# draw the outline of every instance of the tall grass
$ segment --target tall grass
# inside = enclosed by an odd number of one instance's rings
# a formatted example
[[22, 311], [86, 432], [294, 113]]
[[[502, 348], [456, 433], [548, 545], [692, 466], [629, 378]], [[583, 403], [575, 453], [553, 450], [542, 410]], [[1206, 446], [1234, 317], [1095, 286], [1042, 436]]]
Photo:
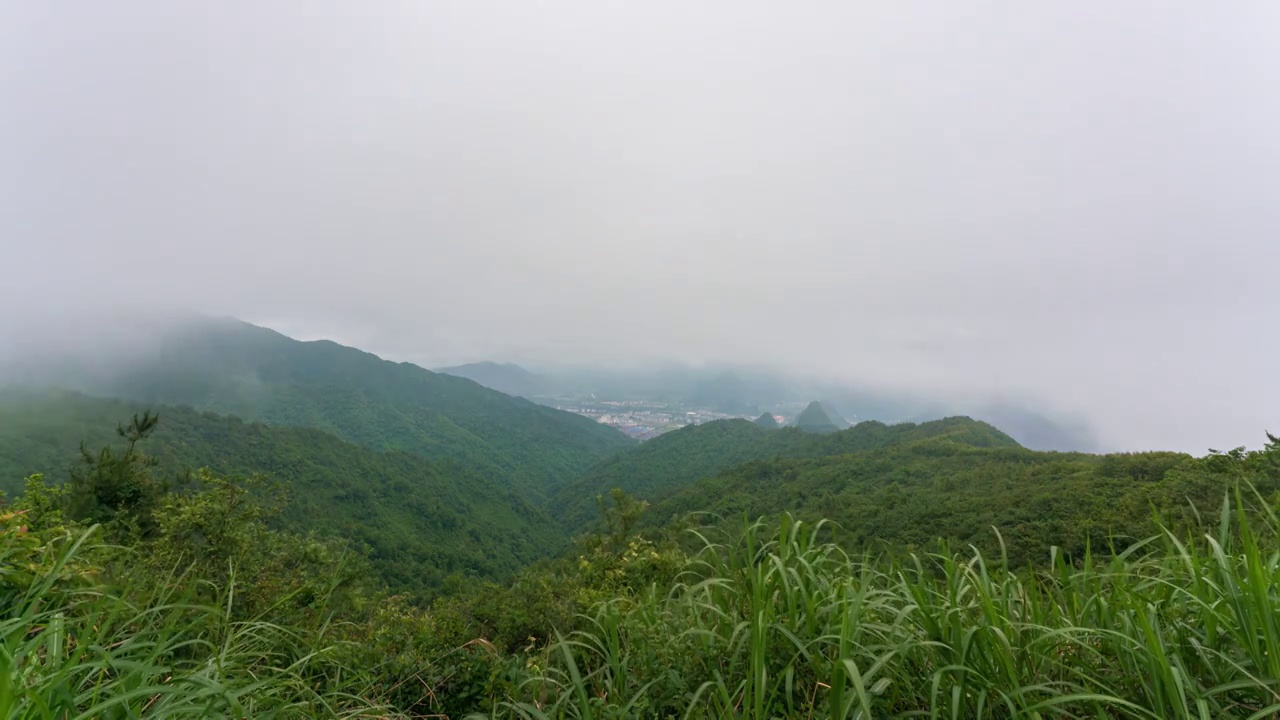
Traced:
[[0, 717], [48, 720], [139, 718], [295, 718], [381, 716], [376, 706], [364, 698], [361, 676], [329, 660], [333, 645], [327, 643], [323, 629], [302, 631], [259, 620], [233, 621], [234, 588], [225, 588], [219, 605], [190, 602], [186, 579], [179, 574], [145, 587], [107, 589], [92, 578], [93, 564], [78, 562], [88, 551], [93, 531], [43, 546], [10, 523], [0, 523], [0, 704]]
[[[1101, 551], [1069, 560], [1054, 550], [1035, 571], [1010, 571], [1003, 557], [987, 557], [974, 550], [900, 556], [850, 556], [828, 540], [829, 529], [790, 518], [699, 530], [698, 546], [675, 583], [600, 603], [577, 630], [528, 657], [528, 677], [493, 714], [531, 720], [645, 718], [764, 720], [768, 718], [1102, 718], [1257, 719], [1280, 717], [1280, 518], [1257, 493], [1226, 496], [1208, 533], [1197, 537], [1166, 532], [1117, 553]], [[15, 528], [12, 516], [0, 516], [0, 719], [386, 717], [377, 700], [390, 692], [376, 667], [352, 666], [370, 653], [350, 652], [323, 620], [285, 625], [238, 615], [233, 581], [210, 604], [182, 573], [151, 579], [148, 586], [108, 587], [95, 577], [93, 531], [46, 544]]]
[[710, 531], [676, 587], [601, 604], [584, 630], [560, 639], [543, 659], [545, 668], [494, 715], [534, 718], [884, 718], [1090, 718], [1211, 719], [1280, 717], [1280, 521], [1256, 493], [1247, 511], [1244, 496], [1224, 499], [1215, 533], [1187, 539], [1167, 532], [1116, 554], [1098, 552], [1069, 562], [1055, 551], [1036, 572], [1015, 572], [974, 549], [898, 558], [851, 557], [826, 541], [822, 528], [783, 517], [776, 523], [757, 522], [736, 533]]

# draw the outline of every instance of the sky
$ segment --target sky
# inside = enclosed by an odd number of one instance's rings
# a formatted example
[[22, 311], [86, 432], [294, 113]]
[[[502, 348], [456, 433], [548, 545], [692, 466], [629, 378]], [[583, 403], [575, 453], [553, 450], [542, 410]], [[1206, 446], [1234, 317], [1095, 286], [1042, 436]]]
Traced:
[[1280, 428], [1276, 268], [1280, 262], [1280, 43], [1280, 4], [1169, 2], [641, 2], [333, 1], [72, 3], [0, 0], [0, 295], [6, 313], [59, 315], [146, 303], [240, 317], [304, 338], [326, 337], [429, 367], [483, 359], [549, 363], [742, 362], [952, 397], [1015, 397], [1087, 418], [1111, 447], [1130, 449], [1254, 446]]

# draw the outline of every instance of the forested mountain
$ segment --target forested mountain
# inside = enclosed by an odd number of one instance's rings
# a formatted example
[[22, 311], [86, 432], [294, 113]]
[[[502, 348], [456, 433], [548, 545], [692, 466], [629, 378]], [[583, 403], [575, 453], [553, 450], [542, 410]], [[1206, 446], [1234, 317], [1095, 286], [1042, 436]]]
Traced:
[[155, 404], [180, 405], [280, 425], [318, 428], [369, 448], [406, 451], [427, 457], [452, 459], [477, 472], [536, 497], [566, 482], [609, 453], [632, 443], [624, 435], [592, 420], [499, 393], [466, 379], [431, 372], [412, 364], [386, 361], [368, 353], [328, 341], [301, 342], [270, 330], [230, 319], [190, 318], [142, 333], [135, 344], [109, 362], [98, 362], [93, 345], [66, 356], [61, 364], [26, 368], [26, 383], [61, 386], [96, 394]]
[[[579, 699], [628, 714], [614, 695], [620, 690], [669, 715], [716, 718], [732, 714], [742, 695], [696, 695], [723, 675], [736, 684], [793, 674], [811, 687], [797, 693], [778, 683], [759, 717], [829, 715], [838, 678], [827, 678], [844, 626], [795, 613], [829, 582], [831, 603], [845, 602], [869, 586], [918, 626], [894, 626], [896, 648], [916, 641], [927, 659], [891, 663], [904, 689], [873, 703], [903, 711], [941, 706], [909, 681], [952, 657], [934, 622], [951, 611], [904, 612], [965, 583], [1030, 579], [1027, 568], [1087, 578], [1064, 607], [1100, 607], [1095, 554], [1108, 558], [1106, 588], [1116, 576], [1136, 609], [1168, 597], [1149, 582], [1148, 551], [1165, 578], [1179, 578], [1189, 556], [1171, 541], [1158, 550], [1164, 527], [1191, 543], [1209, 531], [1224, 539], [1275, 516], [1244, 509], [1248, 502], [1271, 508], [1280, 485], [1280, 445], [1195, 459], [1176, 453], [1101, 456], [1030, 451], [992, 425], [965, 417], [891, 425], [866, 420], [847, 430], [820, 402], [809, 407], [796, 427], [769, 428], [771, 416], [690, 426], [637, 446], [601, 425], [452, 378], [327, 342], [303, 343], [241, 322], [207, 320], [129, 342], [129, 353], [36, 368], [34, 377], [134, 399], [110, 399], [61, 390], [0, 391], [0, 486], [12, 493], [23, 475], [43, 471], [49, 482], [0, 507], [0, 518], [20, 517], [32, 527], [0, 523], [0, 532], [54, 583], [64, 583], [51, 552], [68, 532], [99, 533], [118, 548], [78, 560], [77, 572], [106, 579], [82, 613], [71, 583], [49, 617], [24, 609], [30, 628], [71, 617], [76, 633], [125, 649], [138, 630], [97, 625], [101, 607], [142, 607], [163, 616], [180, 596], [212, 619], [175, 631], [162, 624], [147, 630], [176, 642], [214, 642], [234, 618], [258, 618], [282, 630], [260, 652], [338, 664], [330, 677], [289, 682], [333, 691], [320, 705], [368, 698], [404, 713], [503, 716], [507, 701], [543, 702], [530, 683], [559, 688], [548, 696], [559, 709]], [[113, 464], [101, 485], [79, 480], [112, 456], [91, 454], [76, 468], [78, 444], [121, 446], [111, 429], [143, 409], [158, 409], [161, 421], [142, 449], [158, 464]], [[1055, 649], [1052, 653], [1082, 679], [1074, 692], [1094, 717], [1106, 684], [1084, 677], [1095, 660], [1074, 663]], [[777, 611], [753, 636], [776, 634], [772, 650], [740, 663], [742, 626]], [[1087, 621], [1140, 655], [1136, 628], [1104, 613]], [[113, 666], [121, 678], [133, 667], [171, 678], [181, 650], [150, 666], [122, 650]], [[616, 626], [618, 664], [634, 669], [611, 681], [604, 656], [557, 635], [603, 647]], [[0, 577], [0, 595], [48, 583]], [[990, 621], [988, 608], [965, 607], [966, 628]], [[1218, 509], [1233, 489], [1242, 503], [1233, 522]], [[1020, 683], [1043, 687], [1058, 674], [1029, 671]], [[1181, 609], [1229, 606], [1213, 592]], [[984, 645], [1018, 654], [1042, 641]], [[1112, 651], [1106, 676], [1133, 661]], [[1154, 537], [1131, 554], [1110, 561], [1111, 552]], [[1223, 557], [1202, 544], [1192, 563]], [[225, 683], [249, 683], [253, 672], [229, 672]], [[733, 391], [734, 378], [721, 377], [707, 387]], [[989, 706], [952, 692], [972, 712]], [[266, 473], [267, 485], [236, 479], [255, 473]], [[864, 611], [863, 624], [883, 621], [877, 611]], [[171, 479], [168, 491], [150, 482], [152, 475]], [[593, 671], [572, 681], [574, 663]]]
[[555, 404], [550, 398], [595, 396], [602, 399], [666, 402], [718, 410], [730, 414], [755, 417], [762, 409], [786, 407], [788, 413], [800, 410], [811, 398], [819, 398], [834, 424], [842, 429], [857, 421], [876, 420], [887, 423], [922, 422], [958, 415], [970, 416], [995, 425], [1026, 447], [1043, 450], [1095, 452], [1101, 448], [1089, 425], [1079, 418], [1055, 412], [1028, 399], [948, 400], [932, 394], [882, 388], [850, 381], [825, 380], [748, 367], [714, 365], [703, 367], [673, 365], [647, 370], [590, 366], [541, 368], [537, 373], [509, 363], [482, 362], [437, 370], [471, 379], [502, 392]]
[[[281, 519], [292, 529], [342, 537], [367, 547], [376, 574], [393, 588], [417, 592], [437, 590], [449, 573], [485, 577], [497, 577], [542, 557], [558, 545], [561, 536], [545, 514], [516, 492], [453, 460], [429, 460], [405, 451], [375, 451], [315, 429], [264, 425], [180, 407], [157, 406], [160, 424], [142, 449], [160, 462], [160, 470], [172, 477], [184, 471], [207, 467], [219, 473], [245, 475], [264, 473], [277, 482], [286, 497]], [[95, 449], [118, 440], [114, 428], [145, 408], [139, 403], [60, 392], [12, 392], [0, 393], [0, 489], [11, 495], [20, 490], [23, 476], [41, 471], [49, 482], [60, 483], [77, 460], [80, 441]]]
[[754, 422], [756, 425], [766, 429], [776, 429], [780, 427], [775, 417], [770, 412], [764, 412]]
[[513, 363], [497, 363], [488, 361], [435, 369], [436, 373], [449, 375], [469, 379], [483, 386], [509, 395], [528, 398], [540, 395], [550, 389], [546, 378]]
[[[747, 463], [688, 486], [651, 508], [648, 520], [659, 525], [684, 512], [710, 512], [731, 518], [792, 512], [802, 519], [829, 519], [839, 524], [838, 536], [851, 547], [922, 548], [941, 538], [959, 547], [976, 546], [997, 556], [1001, 549], [993, 528], [999, 531], [1012, 559], [1020, 563], [1045, 560], [1052, 545], [1078, 557], [1090, 544], [1098, 550], [1158, 533], [1153, 509], [1175, 528], [1190, 517], [1190, 503], [1207, 508], [1221, 503], [1223, 493], [1232, 486], [1224, 477], [1203, 472], [1204, 464], [1184, 454], [1165, 452], [1105, 455], [1043, 452], [1005, 445], [984, 447], [943, 435], [825, 457], [780, 457]], [[1269, 494], [1280, 487], [1273, 482], [1257, 489]]]
[[800, 413], [795, 422], [796, 427], [807, 432], [822, 433], [836, 432], [839, 428], [828, 412], [820, 402], [814, 400]]
[[553, 516], [576, 528], [598, 517], [595, 498], [617, 487], [641, 499], [658, 500], [700, 479], [752, 460], [778, 457], [818, 457], [874, 448], [928, 438], [944, 437], [961, 444], [982, 447], [1018, 447], [1016, 442], [992, 426], [968, 418], [958, 417], [918, 424], [887, 425], [870, 420], [843, 431], [820, 434], [789, 427], [773, 431], [748, 420], [725, 420], [690, 426], [664, 435], [598, 463], [551, 498], [548, 508]]
[[[647, 491], [676, 491], [649, 508], [621, 494], [610, 497], [603, 532], [580, 538], [568, 553], [531, 565], [557, 542], [550, 522], [516, 493], [444, 461], [364, 448], [318, 430], [251, 423], [185, 408], [160, 407], [160, 426], [144, 443], [159, 467], [96, 456], [104, 483], [71, 482], [66, 493], [41, 487], [0, 508], [0, 558], [19, 571], [0, 576], [0, 607], [18, 622], [0, 639], [14, 656], [42, 658], [14, 686], [25, 703], [56, 699], [59, 715], [99, 716], [110, 701], [146, 714], [151, 702], [234, 716], [424, 716], [524, 718], [541, 705], [547, 717], [582, 717], [596, 711], [629, 718], [639, 704], [659, 717], [734, 717], [746, 691], [706, 692], [718, 683], [757, 692], [752, 717], [847, 717], [859, 701], [869, 717], [906, 717], [921, 711], [965, 717], [1004, 717], [1004, 698], [1019, 717], [1053, 703], [1081, 717], [1119, 717], [1110, 708], [1142, 708], [1134, 717], [1253, 717], [1272, 697], [1268, 672], [1275, 644], [1256, 628], [1274, 613], [1276, 517], [1272, 510], [1280, 483], [1280, 440], [1260, 452], [1233, 451], [1200, 459], [1174, 453], [1098, 456], [1030, 451], [987, 424], [966, 418], [890, 426], [870, 421], [833, 434], [763, 428], [743, 419], [693, 426], [621, 453], [594, 468], [593, 481], [643, 479]], [[57, 481], [82, 437], [92, 446], [112, 441], [111, 427], [142, 405], [66, 392], [9, 392], [0, 399], [0, 478], [45, 469]], [[165, 492], [148, 479], [201, 464], [229, 474], [266, 470], [289, 492], [276, 530], [269, 526], [271, 494], [217, 475]], [[368, 567], [394, 588], [434, 598], [426, 608], [374, 590], [344, 545], [368, 552]], [[1177, 681], [1167, 667], [1190, 667], [1192, 700], [1152, 690]], [[1213, 626], [1228, 664], [1199, 654], [1205, 627]], [[140, 505], [121, 494], [137, 489], [154, 501]], [[93, 691], [76, 695], [61, 690], [70, 682]], [[917, 679], [938, 676], [943, 693]], [[327, 543], [308, 532], [355, 541]]]

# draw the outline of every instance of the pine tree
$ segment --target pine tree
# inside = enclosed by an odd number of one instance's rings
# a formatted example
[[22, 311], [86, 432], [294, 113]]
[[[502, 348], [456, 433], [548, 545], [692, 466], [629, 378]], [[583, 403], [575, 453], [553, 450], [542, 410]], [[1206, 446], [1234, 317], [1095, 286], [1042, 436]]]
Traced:
[[134, 416], [128, 425], [119, 425], [116, 430], [125, 443], [122, 451], [117, 453], [111, 446], [105, 446], [95, 453], [82, 444], [80, 448], [81, 464], [71, 470], [65, 493], [65, 514], [70, 519], [91, 524], [101, 524], [107, 527], [110, 534], [129, 534], [135, 532], [145, 536], [154, 528], [153, 511], [167, 489], [166, 484], [152, 473], [157, 461], [138, 450], [138, 443], [150, 436], [157, 426], [160, 417], [148, 411]]

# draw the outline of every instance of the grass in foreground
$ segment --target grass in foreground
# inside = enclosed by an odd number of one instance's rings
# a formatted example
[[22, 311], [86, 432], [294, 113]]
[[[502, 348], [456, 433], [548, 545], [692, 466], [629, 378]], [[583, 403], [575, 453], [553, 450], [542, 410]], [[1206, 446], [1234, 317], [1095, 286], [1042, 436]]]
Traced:
[[821, 528], [782, 518], [778, 525], [755, 523], [737, 535], [707, 536], [675, 587], [599, 605], [585, 630], [560, 638], [535, 665], [536, 675], [493, 715], [526, 718], [931, 718], [1249, 718], [1280, 718], [1280, 542], [1280, 523], [1267, 503], [1254, 494], [1258, 512], [1246, 511], [1242, 502], [1224, 499], [1217, 531], [1202, 538], [1154, 537], [1116, 556], [1092, 554], [1073, 566], [1056, 554], [1036, 573], [1015, 573], [979, 553], [914, 555], [899, 561], [850, 556], [821, 540]]
[[[1204, 535], [1165, 533], [1136, 544], [1067, 561], [1055, 550], [1038, 569], [1012, 571], [1004, 556], [989, 557], [976, 550], [900, 556], [851, 556], [828, 541], [828, 529], [783, 516], [732, 530], [724, 523], [694, 533], [699, 548], [689, 553], [630, 534], [643, 503], [619, 503], [611, 532], [581, 557], [533, 573], [509, 587], [420, 609], [347, 587], [342, 556], [306, 538], [269, 530], [245, 487], [205, 475], [201, 491], [159, 498], [149, 539], [129, 541], [136, 523], [107, 526], [126, 547], [97, 545], [100, 530], [59, 521], [62, 492], [32, 487], [21, 509], [0, 513], [0, 718], [153, 718], [460, 717], [474, 710], [505, 718], [750, 718], [1248, 718], [1280, 718], [1280, 524], [1271, 502], [1256, 492], [1227, 494], [1214, 518], [1197, 518]], [[487, 616], [518, 619], [500, 644], [484, 638]], [[524, 627], [564, 629], [554, 641], [520, 643]], [[21, 524], [43, 514], [45, 529], [30, 533]]]
[[94, 530], [45, 544], [18, 525], [21, 516], [11, 512], [0, 519], [0, 717], [49, 720], [136, 718], [287, 718], [383, 716], [374, 705], [361, 698], [363, 678], [332, 661], [324, 633], [284, 627], [267, 622], [234, 620], [231, 615], [232, 589], [223, 593], [224, 606], [187, 601], [183, 577], [175, 576], [150, 588], [109, 589], [96, 583], [96, 568], [82, 559], [96, 550], [89, 546]]

